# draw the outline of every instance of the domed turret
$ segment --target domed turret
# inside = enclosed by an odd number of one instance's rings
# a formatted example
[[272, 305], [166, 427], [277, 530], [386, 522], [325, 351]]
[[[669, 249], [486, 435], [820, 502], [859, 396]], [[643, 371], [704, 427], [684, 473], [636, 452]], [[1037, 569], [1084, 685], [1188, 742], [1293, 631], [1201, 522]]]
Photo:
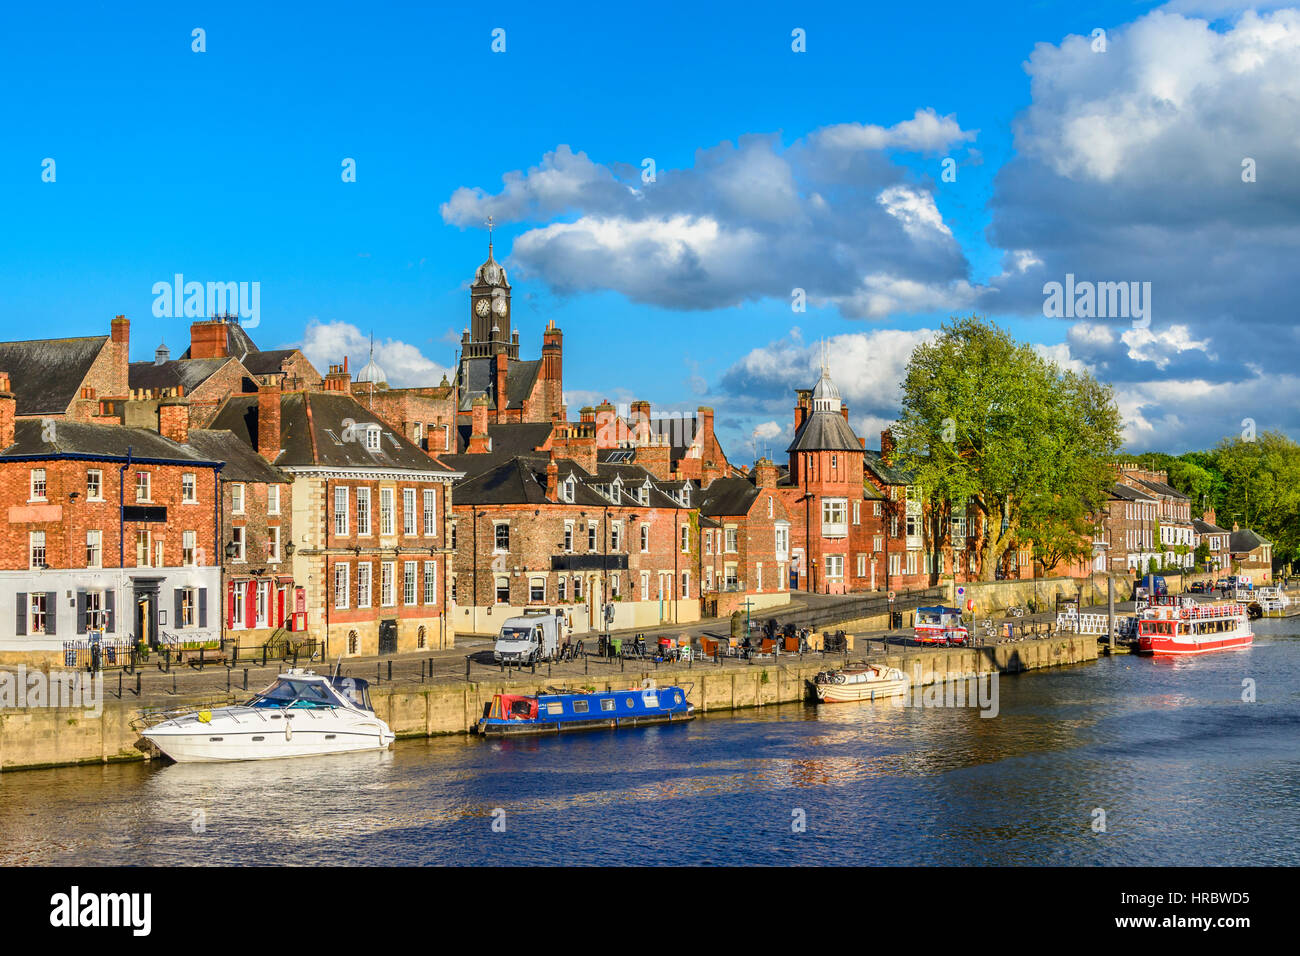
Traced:
[[374, 360], [373, 349], [373, 334], [371, 340], [369, 361], [357, 375], [356, 380], [357, 384], [369, 384], [379, 386], [387, 386], [386, 375]]

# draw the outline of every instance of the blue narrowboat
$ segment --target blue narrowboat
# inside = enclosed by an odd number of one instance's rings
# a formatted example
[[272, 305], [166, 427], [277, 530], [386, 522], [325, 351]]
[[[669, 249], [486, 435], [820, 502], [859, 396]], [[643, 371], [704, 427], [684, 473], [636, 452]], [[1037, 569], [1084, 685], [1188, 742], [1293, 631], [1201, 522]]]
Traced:
[[690, 720], [694, 715], [694, 706], [689, 703], [687, 691], [677, 686], [658, 687], [648, 681], [643, 687], [625, 690], [589, 693], [547, 693], [530, 696], [505, 694], [496, 694], [476, 728], [481, 735], [496, 736], [567, 732], [577, 730], [621, 727]]

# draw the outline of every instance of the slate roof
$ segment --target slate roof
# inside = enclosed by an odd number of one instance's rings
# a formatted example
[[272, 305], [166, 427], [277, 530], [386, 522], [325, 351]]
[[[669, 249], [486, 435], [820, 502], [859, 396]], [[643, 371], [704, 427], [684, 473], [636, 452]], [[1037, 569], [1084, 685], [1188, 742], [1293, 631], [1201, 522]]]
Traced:
[[227, 462], [221, 473], [222, 480], [228, 480], [267, 483], [287, 483], [291, 481], [291, 477], [271, 465], [247, 443], [228, 430], [191, 429], [188, 434], [188, 446], [207, 458]]
[[1264, 545], [1272, 544], [1254, 531], [1249, 529], [1242, 529], [1230, 533], [1230, 552], [1235, 553], [1249, 553]]
[[836, 412], [824, 410], [813, 411], [798, 430], [786, 452], [805, 451], [830, 450], [863, 451], [863, 446], [842, 415]]
[[1201, 519], [1193, 518], [1191, 522], [1194, 530], [1197, 534], [1206, 535], [1220, 535], [1230, 533], [1226, 530]]
[[[273, 464], [280, 468], [315, 466], [346, 468], [377, 468], [452, 472], [438, 460], [392, 429], [348, 394], [292, 392], [281, 395], [281, 451]], [[257, 396], [234, 396], [227, 400], [211, 424], [213, 430], [227, 429], [255, 449], [257, 445]], [[381, 448], [373, 452], [365, 447], [363, 425], [377, 423], [381, 429]]]
[[[15, 443], [0, 452], [1, 458], [32, 457], [57, 457], [63, 455], [84, 455], [124, 461], [129, 447], [133, 460], [149, 459], [210, 464], [223, 461], [219, 456], [209, 456], [198, 448], [176, 443], [148, 429], [106, 424], [97, 424], [60, 420], [53, 422], [53, 432], [47, 431], [45, 423], [35, 419], [15, 421]], [[52, 433], [53, 441], [44, 440]]]
[[1179, 491], [1166, 483], [1139, 478], [1138, 481], [1146, 488], [1162, 496], [1186, 500], [1190, 500], [1189, 496]]
[[[488, 425], [488, 435], [491, 440], [492, 451], [486, 455], [470, 456], [500, 458], [531, 454], [550, 437], [552, 430], [551, 423], [501, 423]], [[461, 453], [467, 448], [472, 429], [472, 424], [458, 424], [457, 429], [457, 448]]]
[[881, 457], [881, 452], [863, 449], [864, 457], [864, 467], [883, 483], [889, 485], [910, 485], [915, 477], [913, 472], [896, 464], [886, 464]]
[[16, 399], [16, 416], [23, 416], [64, 413], [76, 397], [93, 363], [109, 339], [107, 335], [85, 337], [20, 341], [0, 343], [0, 371], [9, 372], [12, 390]]
[[159, 365], [152, 362], [131, 362], [128, 367], [128, 386], [134, 390], [150, 390], [181, 387], [187, 395], [203, 384], [210, 377], [235, 359], [228, 357], [205, 359], [170, 360]]
[[1118, 499], [1129, 501], [1154, 502], [1158, 500], [1149, 494], [1126, 485], [1116, 483], [1111, 486], [1111, 497]]
[[[496, 409], [497, 397], [495, 393], [495, 358], [474, 358], [464, 361], [464, 378], [462, 382], [459, 409], [463, 411], [471, 409], [474, 397], [480, 393], [487, 396], [489, 408]], [[528, 361], [509, 359], [506, 368], [506, 408], [521, 408], [524, 400], [530, 396], [540, 373], [541, 359]]]
[[[458, 483], [454, 493], [456, 504], [556, 504], [586, 507], [633, 507], [682, 508], [680, 504], [661, 491], [651, 475], [643, 469], [633, 466], [598, 465], [596, 474], [592, 474], [570, 459], [557, 457], [558, 480], [561, 485], [571, 476], [575, 479], [573, 501], [549, 501], [546, 497], [546, 472], [550, 455], [516, 455], [506, 459], [493, 456], [456, 456], [448, 463], [459, 469], [464, 459], [491, 458], [487, 467]], [[622, 495], [615, 501], [594, 489], [593, 485], [611, 486], [616, 478], [622, 479]], [[648, 478], [651, 483], [649, 504], [643, 504], [631, 494]]]
[[749, 480], [742, 478], [720, 478], [714, 480], [701, 494], [699, 509], [701, 514], [712, 517], [720, 516], [747, 515], [760, 490]]
[[241, 359], [242, 363], [248, 371], [256, 375], [264, 375], [281, 372], [281, 362], [295, 353], [297, 349], [284, 349], [261, 351], [254, 349]]

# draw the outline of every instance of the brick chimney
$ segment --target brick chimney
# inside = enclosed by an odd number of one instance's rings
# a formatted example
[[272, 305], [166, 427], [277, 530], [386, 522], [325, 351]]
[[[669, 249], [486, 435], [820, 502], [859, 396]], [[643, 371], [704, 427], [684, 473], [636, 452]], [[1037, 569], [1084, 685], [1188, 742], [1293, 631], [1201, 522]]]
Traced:
[[257, 453], [269, 462], [274, 462], [281, 449], [281, 390], [278, 385], [264, 385], [257, 391]]
[[185, 398], [169, 398], [160, 402], [158, 410], [159, 423], [158, 432], [164, 437], [180, 444], [188, 443], [189, 419], [189, 400]]
[[122, 346], [129, 346], [130, 332], [130, 321], [123, 315], [119, 315], [111, 320], [111, 341]]
[[891, 429], [886, 429], [881, 432], [881, 460], [887, 465], [893, 464], [895, 445]]
[[702, 447], [708, 447], [713, 437], [714, 419], [714, 408], [706, 406], [700, 406], [697, 410], [697, 429], [696, 434], [702, 436], [701, 441]]
[[190, 357], [196, 359], [224, 357], [228, 354], [227, 339], [227, 327], [224, 319], [214, 318], [197, 321], [191, 325]]
[[558, 498], [558, 467], [554, 450], [552, 450], [550, 454], [546, 470], [546, 498], [550, 501], [556, 501]]
[[1202, 520], [1211, 525], [1217, 525], [1215, 509], [1211, 506], [1204, 511], [1202, 518]]
[[762, 458], [755, 463], [755, 486], [760, 489], [775, 488], [777, 481], [777, 470], [775, 465], [770, 459]]
[[507, 382], [508, 356], [502, 351], [495, 356], [495, 381], [496, 417], [498, 422], [506, 421], [506, 414], [508, 403], [508, 387]]
[[471, 411], [471, 433], [468, 445], [466, 449], [466, 454], [482, 454], [491, 451], [491, 443], [488, 433], [488, 401], [485, 395], [480, 394], [473, 399]]
[[351, 394], [351, 380], [346, 356], [342, 364], [332, 364], [328, 366], [328, 370], [324, 380], [323, 387], [325, 391], [338, 392], [346, 394]]
[[11, 390], [9, 372], [0, 372], [0, 449], [7, 448], [15, 443], [15, 421], [16, 399]]
[[841, 401], [841, 413], [846, 423], [849, 419], [849, 408], [847, 403]]
[[795, 409], [794, 426], [796, 434], [810, 415], [811, 409], [811, 390], [805, 389], [796, 390], [797, 402]]

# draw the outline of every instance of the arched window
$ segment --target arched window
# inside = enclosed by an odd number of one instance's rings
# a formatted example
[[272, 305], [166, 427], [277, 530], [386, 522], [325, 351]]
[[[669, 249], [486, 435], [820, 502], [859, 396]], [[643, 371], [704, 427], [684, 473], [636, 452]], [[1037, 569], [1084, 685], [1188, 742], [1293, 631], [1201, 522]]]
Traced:
[[359, 637], [356, 631], [353, 630], [348, 633], [348, 653], [354, 655], [358, 653]]
[[422, 625], [418, 628], [417, 637], [417, 648], [422, 649], [426, 648], [426, 627]]

